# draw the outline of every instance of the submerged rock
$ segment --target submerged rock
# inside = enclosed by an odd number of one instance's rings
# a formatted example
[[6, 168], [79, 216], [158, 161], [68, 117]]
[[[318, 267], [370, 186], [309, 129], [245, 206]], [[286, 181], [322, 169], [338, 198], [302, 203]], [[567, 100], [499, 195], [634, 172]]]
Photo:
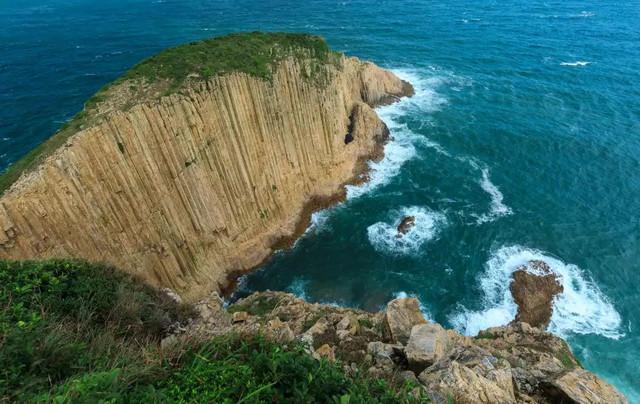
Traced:
[[401, 237], [409, 232], [415, 225], [415, 220], [416, 220], [415, 216], [405, 216], [401, 221], [397, 228], [398, 233], [396, 237]]
[[563, 292], [563, 287], [556, 276], [545, 262], [537, 260], [531, 260], [527, 266], [520, 267], [513, 275], [513, 281], [510, 287], [511, 292], [518, 307], [518, 312], [515, 319], [516, 322], [525, 322], [534, 327], [545, 329], [549, 324], [552, 314], [554, 297]]

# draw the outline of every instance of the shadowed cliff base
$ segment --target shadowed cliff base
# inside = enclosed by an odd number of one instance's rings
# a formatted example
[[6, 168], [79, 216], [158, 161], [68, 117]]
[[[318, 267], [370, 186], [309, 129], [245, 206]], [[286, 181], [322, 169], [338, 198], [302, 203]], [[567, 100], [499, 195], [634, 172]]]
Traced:
[[[376, 144], [370, 155], [360, 156], [354, 168], [354, 173], [353, 177], [341, 185], [334, 194], [327, 196], [314, 196], [305, 204], [299, 216], [292, 234], [283, 236], [276, 240], [270, 247], [273, 252], [291, 248], [299, 238], [309, 227], [313, 214], [336, 205], [345, 201], [347, 196], [346, 186], [365, 184], [369, 179], [370, 167], [369, 162], [380, 161], [384, 156], [384, 146], [389, 141], [390, 133], [386, 125], [382, 123], [379, 135], [375, 137]], [[223, 296], [230, 296], [235, 290], [241, 277], [260, 267], [274, 257], [271, 253], [260, 263], [252, 268], [232, 271], [228, 277], [227, 282], [218, 286]], [[349, 127], [349, 135], [353, 135], [358, 127], [353, 123], [357, 118], [357, 114], [352, 114]], [[404, 89], [412, 89], [402, 96], [413, 96], [413, 89], [410, 84], [405, 82]]]
[[[290, 243], [306, 226], [311, 212], [339, 199], [346, 183], [351, 183], [363, 173], [368, 159], [382, 156], [382, 144], [389, 131], [371, 107], [412, 94], [412, 86], [373, 64], [331, 52], [321, 38], [299, 34], [253, 34], [228, 36], [171, 49], [140, 64], [97, 95], [74, 124], [63, 129], [69, 136], [53, 136], [64, 141], [48, 157], [41, 153], [35, 169], [26, 172], [0, 198], [0, 258], [17, 259], [76, 258], [110, 263], [137, 275], [155, 287], [171, 287], [188, 300], [196, 300], [217, 287], [228, 285], [228, 275], [247, 271], [259, 265], [275, 248]], [[216, 57], [242, 54], [257, 52], [258, 70], [232, 69], [235, 62], [223, 63]]]

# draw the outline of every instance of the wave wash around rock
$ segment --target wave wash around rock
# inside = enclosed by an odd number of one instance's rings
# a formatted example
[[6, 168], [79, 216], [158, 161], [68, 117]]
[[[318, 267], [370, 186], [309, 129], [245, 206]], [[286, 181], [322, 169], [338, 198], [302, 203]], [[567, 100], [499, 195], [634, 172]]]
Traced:
[[371, 158], [380, 157], [388, 131], [371, 106], [387, 103], [414, 92], [409, 84], [373, 64], [332, 52], [321, 38], [304, 34], [248, 33], [216, 38], [169, 49], [141, 63], [86, 102], [85, 109], [48, 141], [8, 169], [0, 180], [0, 259], [34, 259], [72, 257], [111, 263], [155, 286], [176, 289], [186, 300], [195, 300], [211, 290], [228, 287], [230, 277], [259, 265], [274, 249], [298, 235], [313, 210], [344, 196], [344, 185], [357, 180]]

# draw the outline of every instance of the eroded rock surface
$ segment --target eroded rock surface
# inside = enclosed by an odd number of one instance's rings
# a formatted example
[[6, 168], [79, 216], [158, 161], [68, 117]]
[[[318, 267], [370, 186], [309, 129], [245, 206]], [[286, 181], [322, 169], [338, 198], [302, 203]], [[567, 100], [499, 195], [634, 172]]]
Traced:
[[427, 323], [420, 309], [420, 305], [418, 300], [414, 298], [400, 298], [391, 301], [388, 305], [384, 315], [385, 326], [390, 335], [390, 339], [397, 343], [405, 344], [408, 342], [412, 329], [415, 325]]
[[516, 322], [526, 322], [532, 326], [545, 329], [548, 325], [552, 315], [554, 297], [563, 292], [563, 287], [556, 276], [551, 270], [549, 266], [543, 261], [534, 260], [529, 262], [528, 267], [521, 267], [513, 273], [513, 280], [510, 286], [511, 292], [518, 307]]
[[415, 220], [416, 220], [415, 216], [405, 216], [397, 227], [397, 231], [398, 231], [397, 237], [401, 237], [409, 232], [415, 225]]
[[[227, 288], [231, 276], [252, 269], [270, 255], [273, 248], [297, 235], [312, 210], [339, 199], [344, 192], [344, 184], [355, 181], [365, 168], [367, 159], [382, 157], [382, 145], [390, 132], [371, 107], [412, 93], [411, 86], [390, 72], [355, 58], [341, 57], [335, 62], [314, 66], [322, 80], [310, 80], [306, 60], [286, 59], [277, 64], [271, 82], [241, 73], [228, 73], [186, 86], [178, 92], [158, 99], [140, 101], [124, 110], [106, 105], [100, 119], [82, 127], [33, 171], [26, 173], [0, 198], [0, 259], [37, 259], [73, 257], [109, 263], [138, 276], [154, 286], [173, 288], [185, 301], [194, 302], [213, 291]], [[125, 98], [131, 90], [128, 82], [116, 83], [110, 91]], [[353, 140], [346, 145], [344, 135], [348, 130]]]
[[[461, 402], [466, 403], [626, 403], [625, 398], [610, 385], [582, 368], [565, 342], [556, 336], [522, 322], [485, 330], [476, 337], [468, 337], [424, 319], [419, 309], [419, 302], [412, 298], [391, 300], [384, 312], [375, 313], [305, 302], [290, 294], [278, 292], [259, 292], [239, 301], [229, 307], [229, 312], [247, 312], [246, 321], [233, 324], [225, 310], [205, 310], [210, 318], [196, 321], [174, 338], [217, 335], [232, 332], [247, 335], [261, 334], [284, 343], [295, 340], [306, 342], [310, 354], [319, 359], [340, 361], [348, 374], [355, 374], [357, 368], [393, 382], [413, 381], [425, 390], [435, 403]], [[219, 307], [219, 300], [215, 295], [213, 304], [200, 303], [200, 307]], [[207, 328], [207, 324], [223, 324], [212, 328]]]

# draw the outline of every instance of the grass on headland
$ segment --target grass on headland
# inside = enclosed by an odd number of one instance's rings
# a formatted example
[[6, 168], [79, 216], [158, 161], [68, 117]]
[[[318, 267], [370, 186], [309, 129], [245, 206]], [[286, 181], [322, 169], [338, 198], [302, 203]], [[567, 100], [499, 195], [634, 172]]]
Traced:
[[426, 402], [426, 398], [412, 395], [413, 385], [391, 386], [386, 382], [360, 374], [355, 377], [345, 376], [340, 365], [316, 360], [306, 354], [302, 345], [295, 343], [284, 346], [269, 342], [260, 337], [246, 338], [230, 335], [207, 341], [191, 340], [180, 343], [169, 351], [159, 350], [159, 343], [171, 323], [185, 321], [191, 314], [189, 307], [179, 306], [162, 294], [109, 267], [76, 261], [16, 262], [0, 261], [0, 364], [0, 401], [43, 402], [179, 402], [254, 403], [258, 402], [395, 403]]
[[[112, 103], [119, 109], [125, 110], [138, 102], [157, 98], [179, 91], [187, 81], [200, 81], [209, 79], [215, 76], [235, 72], [240, 72], [265, 80], [271, 80], [274, 66], [279, 62], [290, 57], [309, 60], [308, 78], [315, 79], [321, 70], [321, 65], [337, 61], [337, 54], [331, 52], [326, 42], [320, 37], [308, 34], [288, 33], [270, 33], [254, 32], [233, 34], [195, 42], [168, 49], [137, 64], [118, 79], [104, 87], [86, 102], [83, 109], [49, 139], [9, 167], [0, 177], [0, 196], [25, 172], [31, 171], [65, 143], [74, 133], [89, 126], [99, 118], [102, 103]], [[125, 101], [112, 96], [114, 89], [125, 88]]]

